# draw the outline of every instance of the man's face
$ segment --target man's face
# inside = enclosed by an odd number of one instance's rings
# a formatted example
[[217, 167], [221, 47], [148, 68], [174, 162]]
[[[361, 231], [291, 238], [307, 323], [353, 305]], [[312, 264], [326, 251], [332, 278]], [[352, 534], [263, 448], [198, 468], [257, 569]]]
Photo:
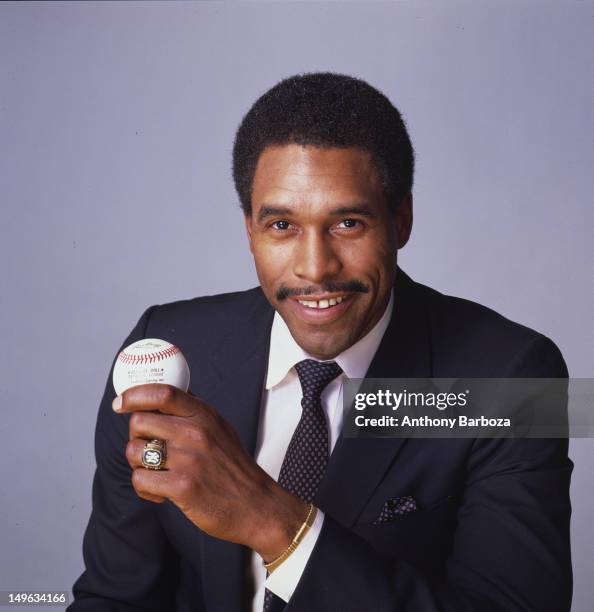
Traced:
[[395, 274], [397, 249], [407, 242], [412, 221], [411, 196], [407, 196], [395, 212], [390, 213], [378, 172], [369, 153], [358, 149], [321, 148], [291, 144], [267, 147], [259, 158], [253, 182], [251, 215], [246, 215], [246, 226], [259, 280], [266, 297], [283, 318], [296, 342], [306, 351], [320, 359], [331, 359], [366, 335], [380, 319], [387, 305]]

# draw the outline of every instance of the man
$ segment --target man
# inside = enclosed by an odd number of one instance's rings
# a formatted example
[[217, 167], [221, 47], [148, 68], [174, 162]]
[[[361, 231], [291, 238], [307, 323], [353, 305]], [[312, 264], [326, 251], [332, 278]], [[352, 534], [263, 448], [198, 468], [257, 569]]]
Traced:
[[[74, 586], [73, 611], [188, 610], [228, 611], [491, 610], [568, 611], [571, 598], [569, 462], [566, 440], [442, 439], [357, 439], [342, 436], [341, 392], [345, 378], [444, 377], [566, 377], [564, 358], [550, 340], [479, 305], [439, 293], [412, 281], [396, 264], [398, 250], [407, 243], [412, 225], [413, 150], [400, 114], [383, 95], [359, 79], [318, 72], [284, 80], [261, 97], [245, 117], [237, 133], [234, 150], [234, 178], [261, 287], [249, 291], [195, 299], [148, 309], [123, 345], [147, 337], [163, 338], [179, 346], [190, 362], [192, 394], [163, 385], [136, 386], [117, 398], [109, 381], [98, 415], [96, 435], [97, 469], [93, 486], [93, 510], [84, 540], [85, 571]], [[160, 439], [168, 451], [161, 470], [148, 470], [141, 464], [145, 444]]]

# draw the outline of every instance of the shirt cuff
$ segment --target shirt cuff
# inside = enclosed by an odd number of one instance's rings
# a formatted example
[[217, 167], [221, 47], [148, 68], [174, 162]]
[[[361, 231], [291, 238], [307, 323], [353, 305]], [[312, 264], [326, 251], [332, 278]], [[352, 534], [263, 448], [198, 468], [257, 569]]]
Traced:
[[265, 582], [265, 587], [284, 601], [288, 602], [296, 588], [313, 550], [323, 526], [324, 513], [318, 509], [313, 525], [308, 531], [293, 553], [274, 570], [267, 578]]

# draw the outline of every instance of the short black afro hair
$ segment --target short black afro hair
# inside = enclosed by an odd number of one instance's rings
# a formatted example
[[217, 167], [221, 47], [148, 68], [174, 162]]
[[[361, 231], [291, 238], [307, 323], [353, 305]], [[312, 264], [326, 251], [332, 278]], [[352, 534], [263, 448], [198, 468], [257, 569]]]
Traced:
[[393, 106], [386, 96], [362, 80], [341, 74], [319, 72], [293, 76], [283, 80], [266, 92], [257, 100], [243, 119], [236, 133], [233, 151], [233, 177], [244, 214], [251, 214], [251, 196], [253, 179], [258, 160], [264, 149], [270, 145], [296, 144], [323, 147], [358, 148], [369, 151], [380, 173], [390, 207], [394, 210], [412, 188], [414, 167], [414, 151], [400, 112]]

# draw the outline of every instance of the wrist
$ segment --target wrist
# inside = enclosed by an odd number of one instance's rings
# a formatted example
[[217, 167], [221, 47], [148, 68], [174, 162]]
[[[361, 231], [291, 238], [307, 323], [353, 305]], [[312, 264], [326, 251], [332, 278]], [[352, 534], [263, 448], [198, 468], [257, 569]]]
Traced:
[[263, 565], [270, 574], [281, 565], [295, 552], [302, 542], [313, 525], [317, 515], [318, 510], [311, 502], [308, 507], [308, 515], [288, 547], [276, 558], [268, 562], [264, 561]]
[[303, 525], [310, 511], [310, 504], [304, 502], [296, 496], [277, 485], [280, 490], [275, 492], [264, 506], [258, 520], [259, 528], [256, 533], [251, 548], [260, 555], [265, 564], [276, 559], [286, 551]]

